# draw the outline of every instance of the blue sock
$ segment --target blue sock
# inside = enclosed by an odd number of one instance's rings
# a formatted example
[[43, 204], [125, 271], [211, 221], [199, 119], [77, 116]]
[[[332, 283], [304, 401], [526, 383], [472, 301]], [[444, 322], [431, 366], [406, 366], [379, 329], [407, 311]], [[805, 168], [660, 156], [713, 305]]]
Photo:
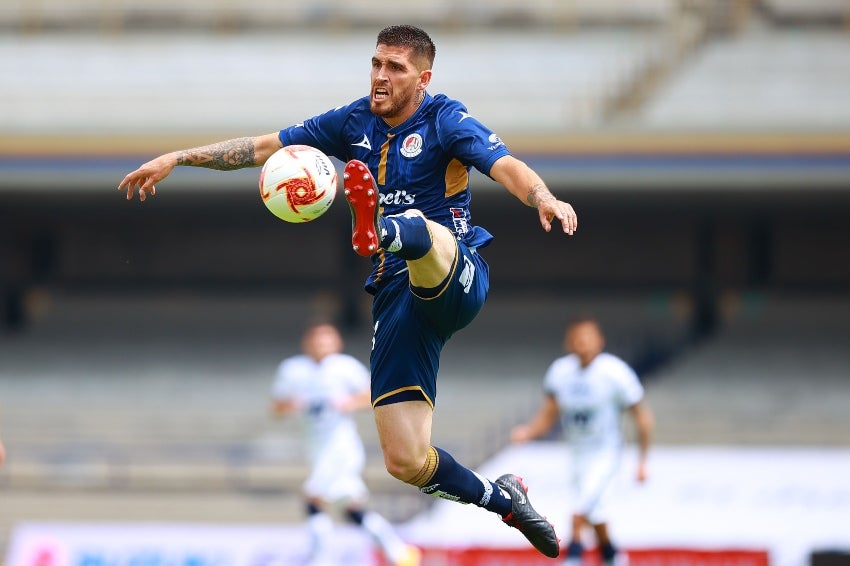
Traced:
[[608, 544], [601, 545], [600, 550], [602, 557], [604, 561], [609, 561], [613, 560], [617, 553], [617, 549], [612, 544], [608, 543]]
[[417, 215], [403, 213], [379, 218], [380, 238], [380, 247], [388, 252], [392, 253], [405, 260], [413, 260], [421, 258], [431, 249], [432, 243], [431, 235], [424, 217]]
[[435, 452], [437, 457], [436, 468], [428, 483], [419, 488], [422, 492], [433, 496], [469, 504], [473, 504], [498, 514], [503, 517], [511, 513], [511, 500], [509, 495], [503, 492], [501, 488], [494, 483], [457, 463], [450, 454], [437, 447], [431, 447]]
[[584, 552], [583, 545], [579, 542], [575, 541], [571, 541], [567, 548], [567, 558], [581, 558]]

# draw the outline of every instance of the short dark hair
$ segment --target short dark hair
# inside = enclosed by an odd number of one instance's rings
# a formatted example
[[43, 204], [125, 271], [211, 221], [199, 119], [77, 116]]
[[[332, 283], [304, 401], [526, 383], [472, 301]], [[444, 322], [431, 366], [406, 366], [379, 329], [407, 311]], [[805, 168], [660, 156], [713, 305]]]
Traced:
[[390, 46], [403, 47], [411, 49], [415, 58], [424, 58], [428, 63], [428, 68], [432, 67], [435, 58], [436, 48], [433, 42], [427, 33], [421, 29], [417, 27], [409, 25], [393, 25], [387, 27], [380, 31], [377, 37], [377, 45], [386, 45]]

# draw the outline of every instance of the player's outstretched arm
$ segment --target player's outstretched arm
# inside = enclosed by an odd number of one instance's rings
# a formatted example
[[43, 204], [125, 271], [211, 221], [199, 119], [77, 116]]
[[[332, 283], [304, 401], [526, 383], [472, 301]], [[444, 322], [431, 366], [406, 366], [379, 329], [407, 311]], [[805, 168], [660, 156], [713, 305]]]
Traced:
[[303, 409], [303, 405], [296, 400], [288, 398], [289, 399], [272, 399], [271, 408], [271, 415], [274, 417], [285, 417], [299, 412]]
[[491, 168], [490, 175], [493, 179], [503, 184], [510, 193], [529, 206], [537, 209], [542, 227], [548, 232], [551, 230], [551, 223], [556, 217], [562, 224], [564, 233], [571, 235], [577, 230], [577, 215], [570, 204], [557, 199], [549, 190], [544, 182], [535, 171], [522, 161], [510, 155], [506, 155], [498, 159]]
[[634, 419], [639, 449], [637, 475], [637, 481], [642, 482], [646, 480], [647, 474], [647, 460], [649, 448], [654, 427], [654, 416], [650, 408], [645, 402], [641, 401], [629, 408], [629, 411]]
[[519, 443], [526, 442], [547, 434], [551, 430], [559, 415], [559, 410], [555, 398], [551, 395], [547, 394], [541, 404], [537, 412], [527, 423], [514, 427], [511, 432], [510, 437], [512, 442]]
[[353, 412], [366, 409], [371, 407], [371, 399], [370, 390], [366, 388], [366, 390], [353, 394], [336, 402], [336, 408], [342, 412]]
[[261, 165], [282, 145], [276, 132], [260, 136], [237, 138], [194, 148], [175, 151], [160, 156], [144, 164], [134, 171], [126, 175], [118, 186], [118, 190], [126, 190], [126, 200], [132, 200], [133, 194], [137, 192], [142, 203], [150, 195], [156, 195], [156, 183], [166, 178], [176, 166], [193, 166], [226, 171]]

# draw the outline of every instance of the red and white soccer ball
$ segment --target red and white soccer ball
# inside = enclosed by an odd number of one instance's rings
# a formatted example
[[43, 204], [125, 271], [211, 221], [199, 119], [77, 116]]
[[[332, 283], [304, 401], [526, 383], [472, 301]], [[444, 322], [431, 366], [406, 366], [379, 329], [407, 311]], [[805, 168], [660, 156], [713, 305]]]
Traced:
[[265, 206], [278, 218], [291, 223], [301, 223], [314, 220], [326, 212], [335, 198], [338, 186], [337, 172], [329, 157], [317, 149], [304, 145], [290, 145], [278, 150], [264, 163], [259, 180], [260, 193]]

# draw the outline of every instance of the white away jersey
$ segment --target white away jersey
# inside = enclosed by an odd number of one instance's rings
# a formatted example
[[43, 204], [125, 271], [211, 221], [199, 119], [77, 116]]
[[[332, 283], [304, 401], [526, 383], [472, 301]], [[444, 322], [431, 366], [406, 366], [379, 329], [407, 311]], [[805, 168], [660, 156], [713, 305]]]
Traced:
[[329, 355], [318, 362], [306, 355], [298, 355], [284, 360], [278, 368], [273, 388], [273, 397], [278, 400], [290, 400], [302, 407], [301, 417], [304, 423], [311, 456], [315, 459], [324, 449], [347, 444], [360, 446], [362, 443], [357, 433], [356, 424], [349, 414], [341, 412], [336, 408], [336, 402], [349, 396], [370, 389], [370, 378], [368, 370], [357, 358], [341, 353]]
[[609, 353], [601, 353], [584, 369], [577, 356], [573, 354], [562, 357], [553, 362], [546, 373], [544, 384], [545, 392], [554, 396], [560, 410], [564, 432], [571, 444], [578, 450], [617, 449], [622, 444], [620, 418], [622, 411], [639, 402], [643, 396], [643, 388], [636, 374], [623, 360]]

